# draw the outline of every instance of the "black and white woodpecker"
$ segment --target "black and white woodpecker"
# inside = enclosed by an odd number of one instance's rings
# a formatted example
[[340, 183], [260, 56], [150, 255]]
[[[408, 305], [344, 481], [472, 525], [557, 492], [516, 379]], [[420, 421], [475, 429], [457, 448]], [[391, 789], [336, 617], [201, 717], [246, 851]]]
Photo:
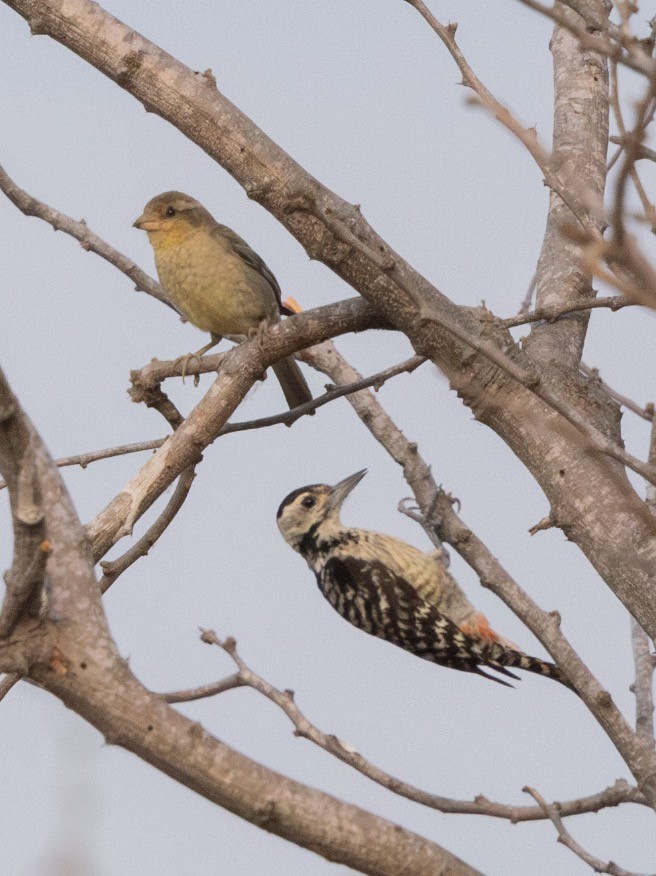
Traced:
[[485, 618], [475, 610], [453, 578], [434, 557], [394, 537], [342, 525], [339, 511], [345, 499], [367, 472], [362, 470], [335, 485], [315, 484], [296, 489], [283, 500], [277, 512], [278, 528], [291, 547], [302, 555], [316, 576], [320, 591], [339, 614], [357, 628], [392, 643], [421, 658], [447, 667], [478, 674], [502, 684], [508, 683], [483, 671], [482, 666], [519, 680], [507, 667], [524, 669], [553, 679], [571, 687], [555, 664], [525, 654], [508, 640], [494, 632]]

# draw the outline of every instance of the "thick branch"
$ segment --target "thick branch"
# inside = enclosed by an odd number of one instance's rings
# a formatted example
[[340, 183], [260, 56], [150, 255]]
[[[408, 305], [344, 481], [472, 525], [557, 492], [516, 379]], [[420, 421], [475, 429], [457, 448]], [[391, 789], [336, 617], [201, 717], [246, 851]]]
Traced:
[[[58, 470], [0, 374], [3, 408], [29, 434], [47, 533], [54, 547], [48, 559], [48, 609], [39, 626], [24, 624], [15, 640], [0, 644], [1, 671], [23, 674], [56, 696], [100, 730], [108, 742], [121, 745], [200, 794], [261, 827], [361, 872], [389, 876], [400, 874], [428, 876], [444, 871], [462, 876], [474, 876], [477, 872], [438, 846], [373, 815], [290, 780], [255, 763], [219, 742], [195, 723], [174, 712], [159, 696], [150, 693], [136, 680], [116, 650], [103, 613], [100, 590], [94, 577], [92, 553]], [[5, 474], [12, 485], [12, 473], [8, 468]]]
[[[583, 49], [565, 28], [556, 28], [551, 41], [554, 72], [554, 106], [553, 163], [560, 167], [565, 177], [578, 180], [585, 186], [588, 200], [597, 204], [592, 220], [598, 239], [604, 229], [602, 203], [606, 174], [606, 155], [608, 139], [608, 68], [604, 57]], [[536, 274], [536, 308], [566, 309], [594, 297], [590, 276], [582, 265], [582, 249], [563, 236], [562, 227], [575, 222], [575, 216], [559, 194], [551, 193], [546, 229]], [[583, 310], [552, 323], [536, 325], [524, 346], [530, 357], [536, 361], [555, 366], [564, 371], [575, 369], [580, 361], [589, 318], [589, 311]]]
[[57, 640], [60, 653], [59, 672], [44, 664], [35, 664], [30, 676], [98, 729], [109, 744], [120, 745], [194, 791], [261, 828], [358, 871], [379, 876], [435, 876], [436, 872], [459, 876], [476, 876], [477, 871], [436, 845], [388, 821], [287, 778], [252, 761], [220, 742], [196, 723], [177, 713], [159, 696], [148, 692], [135, 680], [124, 661], [110, 660], [100, 645], [61, 635]]
[[[351, 746], [331, 734], [326, 734], [309, 721], [296, 705], [294, 693], [289, 690], [281, 691], [249, 668], [238, 653], [234, 639], [220, 641], [213, 631], [205, 630], [201, 637], [203, 642], [219, 646], [229, 654], [238, 667], [238, 672], [220, 682], [189, 690], [163, 695], [169, 704], [213, 696], [244, 686], [254, 689], [278, 706], [294, 725], [296, 736], [305, 738], [378, 784], [396, 794], [441, 812], [451, 814], [472, 814], [505, 819], [513, 823], [545, 819], [545, 814], [540, 807], [511, 806], [491, 801], [478, 794], [474, 800], [457, 800], [426, 792], [383, 771], [370, 762]], [[624, 781], [618, 780], [615, 785], [593, 795], [556, 804], [562, 817], [596, 811], [627, 802], [645, 803], [643, 796]]]
[[42, 582], [50, 546], [45, 537], [44, 515], [36, 465], [36, 448], [33, 432], [3, 374], [0, 370], [0, 471], [8, 483], [14, 535], [14, 550], [12, 567], [5, 576], [7, 588], [0, 616], [0, 640], [9, 636], [33, 595]]

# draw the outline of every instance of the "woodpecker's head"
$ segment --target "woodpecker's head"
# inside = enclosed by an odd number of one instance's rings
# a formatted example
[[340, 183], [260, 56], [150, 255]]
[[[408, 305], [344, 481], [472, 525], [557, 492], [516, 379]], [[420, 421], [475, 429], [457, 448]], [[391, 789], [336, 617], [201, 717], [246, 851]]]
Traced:
[[282, 535], [292, 548], [302, 553], [302, 544], [304, 540], [318, 534], [320, 530], [333, 528], [338, 529], [340, 525], [339, 514], [341, 506], [348, 495], [363, 478], [367, 470], [363, 469], [332, 486], [321, 484], [305, 486], [291, 492], [282, 502], [277, 513], [277, 523]]

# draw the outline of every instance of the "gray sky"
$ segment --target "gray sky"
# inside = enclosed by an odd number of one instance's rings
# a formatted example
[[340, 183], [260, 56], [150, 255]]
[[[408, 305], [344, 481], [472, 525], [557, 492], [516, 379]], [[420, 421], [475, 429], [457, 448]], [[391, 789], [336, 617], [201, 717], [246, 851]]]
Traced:
[[[350, 628], [323, 600], [305, 563], [282, 541], [275, 524], [275, 508], [290, 490], [305, 483], [334, 482], [366, 465], [370, 473], [344, 507], [347, 522], [391, 533], [430, 550], [421, 529], [396, 512], [397, 501], [410, 493], [399, 470], [341, 400], [296, 425], [220, 438], [206, 453], [187, 504], [151, 554], [122, 577], [105, 599], [112, 632], [136, 675], [155, 691], [206, 683], [234, 671], [226, 656], [198, 642], [199, 625], [236, 637], [248, 665], [279, 687], [292, 687], [307, 718], [351, 744], [386, 771], [442, 795], [527, 803], [524, 784], [560, 800], [597, 791], [629, 772], [586, 710], [558, 685], [527, 675], [515, 691], [428, 664]], [[539, 171], [515, 141], [481, 112], [468, 107], [455, 65], [428, 26], [401, 0], [143, 2], [109, 0], [103, 6], [194, 69], [212, 68], [219, 88], [315, 177], [354, 203], [389, 243], [458, 304], [486, 304], [502, 317], [515, 312], [530, 282], [543, 234], [547, 196]], [[316, 262], [211, 159], [87, 64], [45, 37], [32, 38], [24, 21], [1, 3], [0, 163], [30, 193], [87, 224], [151, 273], [155, 269], [146, 236], [130, 227], [149, 197], [174, 187], [199, 198], [218, 220], [236, 229], [266, 260], [284, 289], [308, 308], [353, 295], [353, 291]], [[25, 876], [51, 876], [63, 850], [82, 861], [75, 873], [114, 876], [219, 873], [334, 874], [335, 866], [235, 818], [115, 747], [47, 694], [19, 684], [0, 706], [0, 871]], [[205, 338], [165, 307], [134, 290], [127, 278], [38, 220], [25, 218], [5, 199], [0, 199], [1, 365], [55, 456], [166, 435], [160, 416], [130, 402], [126, 394], [130, 369], [200, 347]], [[526, 531], [549, 511], [541, 491], [497, 436], [475, 422], [431, 365], [383, 387], [380, 401], [431, 464], [437, 481], [461, 499], [463, 517], [542, 607], [562, 611], [564, 631], [628, 716], [633, 717], [628, 616], [575, 547], [556, 529], [530, 537]], [[552, 826], [442, 815], [387, 793], [291, 732], [286, 717], [253, 691], [241, 690], [182, 708], [221, 739], [267, 765], [407, 826], [448, 848], [488, 874], [583, 874], [591, 871], [556, 842]], [[551, 98], [550, 26], [513, 1], [493, 6], [483, 0], [430, 0], [441, 21], [458, 20], [460, 44], [483, 81], [549, 143]], [[653, 314], [628, 308], [616, 314], [594, 312], [585, 357], [612, 385], [641, 402], [654, 398]], [[635, 870], [654, 870], [656, 839], [648, 812], [627, 807], [569, 821], [571, 832], [594, 854]], [[96, 514], [146, 459], [143, 454], [65, 472], [83, 521]], [[497, 628], [532, 653], [544, 653], [526, 630], [455, 555], [451, 567], [473, 601]], [[366, 375], [410, 355], [408, 341], [389, 332], [340, 338], [336, 345]], [[239, 420], [281, 411], [285, 402], [271, 378], [253, 392], [236, 414]], [[191, 411], [210, 379], [170, 387], [183, 412]], [[633, 452], [646, 454], [645, 424], [625, 414], [625, 435]], [[0, 567], [11, 563], [6, 496], [1, 496]], [[316, 394], [327, 380], [308, 374]]]

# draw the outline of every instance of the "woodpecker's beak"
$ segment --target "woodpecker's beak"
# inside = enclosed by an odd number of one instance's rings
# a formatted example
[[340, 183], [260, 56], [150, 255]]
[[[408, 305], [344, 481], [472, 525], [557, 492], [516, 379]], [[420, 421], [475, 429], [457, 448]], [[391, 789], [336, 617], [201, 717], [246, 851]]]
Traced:
[[142, 214], [133, 224], [134, 227], [140, 230], [151, 231], [158, 231], [161, 227], [161, 223], [156, 220], [148, 219], [146, 214]]
[[363, 478], [367, 474], [367, 469], [363, 469], [341, 481], [332, 488], [333, 491], [328, 500], [327, 505], [329, 513], [339, 510], [345, 499]]

